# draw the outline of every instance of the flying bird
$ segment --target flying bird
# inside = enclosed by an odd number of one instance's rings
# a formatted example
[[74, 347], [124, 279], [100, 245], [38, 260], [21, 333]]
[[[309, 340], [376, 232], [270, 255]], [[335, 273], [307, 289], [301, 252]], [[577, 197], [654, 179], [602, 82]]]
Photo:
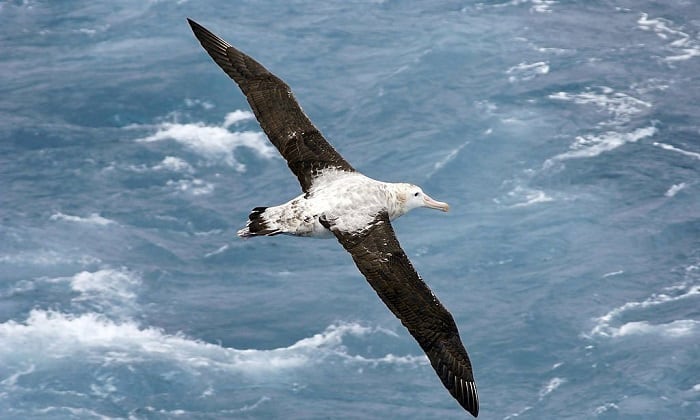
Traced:
[[470, 361], [453, 318], [417, 273], [396, 238], [391, 221], [418, 207], [424, 207], [448, 211], [449, 204], [432, 199], [418, 186], [406, 183], [390, 183], [377, 181], [358, 172], [331, 146], [302, 110], [288, 85], [252, 58], [189, 18], [191, 28], [205, 50], [230, 78], [234, 80], [246, 97], [262, 129], [287, 162], [289, 167], [300, 183], [303, 194], [282, 205], [254, 208], [245, 227], [237, 232], [240, 237], [271, 236], [279, 234], [321, 238], [336, 238], [351, 255], [358, 268], [381, 299], [408, 330], [425, 352], [442, 383], [463, 408], [476, 417], [479, 410], [479, 401]]

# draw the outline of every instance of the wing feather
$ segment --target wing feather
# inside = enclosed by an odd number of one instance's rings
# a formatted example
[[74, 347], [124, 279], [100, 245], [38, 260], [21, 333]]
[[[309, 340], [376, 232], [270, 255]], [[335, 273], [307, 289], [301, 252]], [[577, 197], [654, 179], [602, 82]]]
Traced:
[[235, 81], [246, 97], [262, 129], [287, 162], [289, 167], [299, 180], [303, 190], [307, 192], [311, 185], [315, 176], [323, 169], [332, 168], [345, 171], [354, 171], [353, 167], [331, 146], [302, 110], [288, 85], [252, 58], [192, 20], [187, 19], [195, 35], [207, 52], [229, 77]]
[[344, 232], [334, 228], [334, 223], [326, 219], [320, 221], [332, 231], [342, 245], [351, 255], [358, 268], [382, 300], [408, 330], [425, 352], [442, 383], [463, 408], [476, 417], [479, 410], [478, 397], [471, 364], [466, 350], [460, 339], [456, 324], [452, 316], [418, 275], [399, 243], [396, 237], [387, 214], [383, 213], [378, 215], [368, 227], [359, 232]]

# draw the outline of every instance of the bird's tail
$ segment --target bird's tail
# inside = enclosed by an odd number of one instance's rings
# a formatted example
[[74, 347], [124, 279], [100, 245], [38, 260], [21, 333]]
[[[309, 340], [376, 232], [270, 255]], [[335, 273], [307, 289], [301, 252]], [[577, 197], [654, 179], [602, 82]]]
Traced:
[[270, 219], [266, 213], [267, 207], [256, 207], [250, 213], [248, 222], [244, 228], [240, 229], [237, 233], [239, 237], [246, 238], [257, 236], [271, 236], [284, 233], [275, 221]]

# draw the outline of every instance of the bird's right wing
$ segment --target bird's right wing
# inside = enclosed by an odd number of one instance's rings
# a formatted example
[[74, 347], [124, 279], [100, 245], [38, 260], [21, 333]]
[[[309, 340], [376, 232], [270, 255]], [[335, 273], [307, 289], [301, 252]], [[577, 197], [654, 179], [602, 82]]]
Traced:
[[443, 384], [462, 407], [476, 417], [479, 410], [479, 400], [469, 357], [460, 339], [456, 323], [451, 315], [422, 280], [403, 251], [396, 237], [387, 214], [380, 212], [367, 227], [358, 232], [346, 232], [339, 230], [331, 220], [322, 218], [321, 223], [332, 231], [342, 245], [350, 254], [359, 269], [382, 300], [414, 337], [427, 355], [432, 365]]
[[307, 192], [311, 186], [313, 179], [321, 170], [330, 168], [345, 171], [354, 171], [353, 167], [329, 144], [320, 132], [311, 122], [295, 99], [289, 86], [252, 58], [192, 20], [187, 19], [194, 33], [206, 51], [228, 76], [234, 80], [245, 95], [258, 121], [269, 139], [287, 161], [289, 167], [299, 180], [303, 190]]

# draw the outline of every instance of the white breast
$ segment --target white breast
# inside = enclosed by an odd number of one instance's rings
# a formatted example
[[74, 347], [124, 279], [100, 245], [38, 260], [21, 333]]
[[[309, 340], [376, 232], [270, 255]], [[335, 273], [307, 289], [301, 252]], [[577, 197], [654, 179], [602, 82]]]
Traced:
[[358, 231], [369, 225], [377, 214], [382, 211], [388, 211], [388, 203], [391, 197], [389, 184], [374, 180], [359, 173], [355, 172], [350, 173], [341, 171], [330, 170], [323, 173], [315, 179], [308, 196], [310, 207], [316, 214], [323, 214], [330, 220], [332, 219], [337, 228], [344, 231]]

